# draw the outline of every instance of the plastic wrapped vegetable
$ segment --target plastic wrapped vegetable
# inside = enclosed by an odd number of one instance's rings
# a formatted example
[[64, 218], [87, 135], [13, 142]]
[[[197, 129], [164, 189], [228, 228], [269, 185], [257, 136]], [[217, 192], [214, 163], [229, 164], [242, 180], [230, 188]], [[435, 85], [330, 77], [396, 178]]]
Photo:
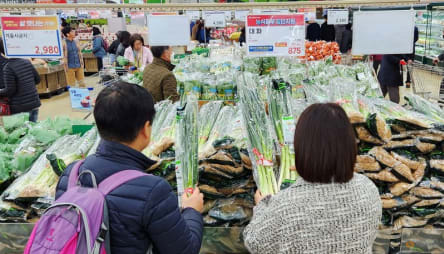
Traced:
[[10, 131], [16, 128], [23, 126], [25, 122], [29, 120], [29, 113], [19, 113], [21, 114], [16, 114], [7, 116], [3, 116], [2, 119], [4, 128], [8, 131]]
[[202, 106], [199, 112], [199, 117], [198, 121], [199, 127], [199, 150], [201, 150], [208, 139], [209, 136], [216, 120], [219, 112], [222, 107], [222, 102], [220, 101], [213, 101], [215, 102], [210, 102]]
[[178, 134], [176, 138], [176, 165], [178, 168], [177, 175], [179, 193], [185, 192], [191, 194], [198, 181], [198, 125], [197, 121], [198, 117], [198, 107], [197, 98], [192, 95], [188, 97], [186, 105], [182, 108], [177, 108]]

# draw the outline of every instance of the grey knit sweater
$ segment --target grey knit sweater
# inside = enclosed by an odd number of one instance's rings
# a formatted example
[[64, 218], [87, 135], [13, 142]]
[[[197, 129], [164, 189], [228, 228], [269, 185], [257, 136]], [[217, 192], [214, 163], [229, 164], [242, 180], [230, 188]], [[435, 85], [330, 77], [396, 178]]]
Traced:
[[254, 214], [252, 220], [245, 230], [244, 235], [245, 244], [251, 253], [274, 253], [326, 253], [330, 254], [337, 253], [371, 253], [372, 247], [381, 218], [382, 206], [377, 187], [366, 177], [356, 173], [350, 182], [343, 184], [318, 184], [306, 182], [300, 177], [295, 184], [272, 197], [267, 197], [254, 208]]

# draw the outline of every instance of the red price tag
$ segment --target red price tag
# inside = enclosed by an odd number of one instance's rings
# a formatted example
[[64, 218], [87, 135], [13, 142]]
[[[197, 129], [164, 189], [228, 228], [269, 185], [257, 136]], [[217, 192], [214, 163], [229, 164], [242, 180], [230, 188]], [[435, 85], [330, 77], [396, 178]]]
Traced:
[[187, 188], [186, 190], [185, 188], [185, 193], [189, 194], [189, 195], [193, 194], [194, 190], [193, 188]]
[[35, 46], [35, 54], [57, 54], [59, 53], [59, 49], [58, 46], [43, 46], [41, 49], [39, 46]]
[[293, 54], [300, 55], [301, 53], [301, 48], [294, 47], [292, 48], [288, 48], [288, 53], [291, 55], [295, 55]]

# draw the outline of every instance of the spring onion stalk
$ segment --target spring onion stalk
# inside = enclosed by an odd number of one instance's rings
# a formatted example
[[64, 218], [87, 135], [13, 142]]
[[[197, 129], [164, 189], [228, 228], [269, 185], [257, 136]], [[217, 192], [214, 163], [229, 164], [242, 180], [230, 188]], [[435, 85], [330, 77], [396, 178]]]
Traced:
[[273, 166], [273, 140], [269, 130], [270, 123], [263, 106], [264, 104], [260, 98], [255, 80], [256, 75], [249, 73], [244, 73], [243, 75], [238, 77], [238, 84], [240, 103], [243, 115], [244, 125], [246, 129], [249, 143], [249, 152], [255, 159], [253, 162], [257, 181], [259, 188], [263, 195], [270, 195], [277, 193], [278, 187]]
[[198, 181], [198, 126], [197, 122], [198, 116], [198, 108], [197, 97], [193, 95], [189, 95], [185, 104], [177, 109], [177, 116], [176, 114], [177, 124], [176, 149], [176, 165], [181, 173], [183, 186], [179, 186], [179, 192], [182, 192], [182, 188], [186, 193], [191, 193]]
[[212, 101], [202, 106], [199, 112], [199, 151], [201, 151], [202, 150], [204, 145], [208, 139], [220, 111], [222, 107], [223, 106], [221, 101]]
[[294, 134], [290, 130], [294, 130], [295, 123], [291, 109], [291, 104], [290, 106], [291, 98], [290, 96], [291, 92], [290, 84], [281, 79], [273, 79], [272, 82], [268, 82], [267, 89], [269, 116], [274, 128], [278, 143], [281, 150], [281, 162], [279, 172], [278, 188], [279, 186], [280, 188], [283, 182], [292, 182], [296, 180], [297, 175], [295, 169], [295, 156], [292, 150], [292, 138]]

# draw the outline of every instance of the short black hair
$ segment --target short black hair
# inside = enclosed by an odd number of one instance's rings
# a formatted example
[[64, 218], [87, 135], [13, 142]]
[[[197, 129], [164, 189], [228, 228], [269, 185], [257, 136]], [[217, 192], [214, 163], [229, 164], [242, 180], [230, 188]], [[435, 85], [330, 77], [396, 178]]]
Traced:
[[101, 32], [99, 28], [98, 27], [94, 27], [92, 28], [93, 34], [93, 36], [101, 34]]
[[130, 40], [131, 34], [127, 31], [121, 31], [121, 32], [119, 36], [119, 42], [123, 44], [124, 47], [125, 45], [125, 48], [129, 46], [130, 44]]
[[129, 43], [132, 48], [134, 48], [134, 45], [137, 40], [140, 40], [144, 46], [144, 41], [143, 37], [139, 34], [135, 33], [136, 34], [132, 34], [130, 38]]
[[73, 30], [74, 30], [72, 27], [68, 26], [67, 26], [62, 29], [62, 33], [66, 38], [67, 34], [68, 34]]
[[159, 58], [160, 58], [165, 51], [169, 49], [169, 46], [153, 46], [151, 47], [150, 48], [150, 49], [154, 57]]
[[346, 183], [352, 179], [357, 155], [357, 148], [355, 134], [352, 126], [345, 112], [338, 104], [330, 103], [325, 104], [314, 104], [307, 108], [301, 115], [296, 126], [294, 141], [295, 161], [297, 173], [306, 181], [314, 183]]
[[96, 100], [96, 104], [94, 108], [94, 116], [100, 136], [106, 140], [117, 142], [133, 142], [137, 137], [140, 131], [148, 121], [152, 124], [155, 114], [154, 101], [152, 96], [147, 90], [140, 86], [121, 81], [117, 81], [108, 87], [104, 88], [99, 94]]
[[2, 37], [0, 37], [0, 53], [4, 55], [5, 55], [5, 51]]

